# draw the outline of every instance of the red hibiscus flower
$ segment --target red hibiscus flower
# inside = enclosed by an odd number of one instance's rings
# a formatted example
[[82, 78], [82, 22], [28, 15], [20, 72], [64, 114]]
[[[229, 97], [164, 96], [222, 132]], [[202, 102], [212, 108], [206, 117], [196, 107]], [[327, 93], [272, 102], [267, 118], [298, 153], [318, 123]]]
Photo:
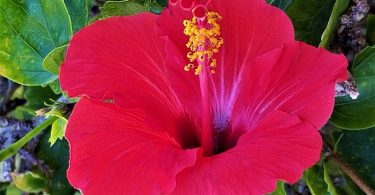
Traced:
[[[322, 141], [318, 131], [327, 121], [333, 109], [335, 82], [346, 78], [346, 60], [344, 56], [332, 54], [324, 50], [295, 41], [292, 24], [283, 12], [267, 4], [262, 0], [214, 0], [210, 2], [181, 0], [172, 0], [160, 16], [144, 13], [127, 17], [115, 17], [99, 21], [80, 31], [73, 37], [67, 52], [66, 60], [61, 69], [60, 81], [64, 90], [72, 97], [81, 96], [70, 118], [66, 134], [71, 147], [70, 166], [67, 173], [70, 184], [88, 194], [262, 194], [273, 191], [278, 179], [293, 183], [299, 179], [303, 170], [311, 166], [319, 159]], [[112, 99], [113, 103], [106, 103], [106, 99]]]

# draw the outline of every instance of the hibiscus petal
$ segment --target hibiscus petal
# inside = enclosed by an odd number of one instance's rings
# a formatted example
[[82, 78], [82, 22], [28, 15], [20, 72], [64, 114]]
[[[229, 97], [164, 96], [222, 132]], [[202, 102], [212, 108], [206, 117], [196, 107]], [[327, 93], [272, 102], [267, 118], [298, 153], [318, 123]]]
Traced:
[[274, 190], [277, 180], [280, 179], [294, 184], [301, 177], [303, 170], [311, 166], [319, 160], [322, 144], [321, 137], [316, 129], [312, 127], [309, 123], [303, 122], [296, 117], [280, 111], [273, 111], [254, 129], [249, 131], [241, 136], [236, 146], [231, 149], [217, 155], [209, 157], [198, 156], [196, 165], [194, 167], [186, 168], [177, 175], [177, 185], [173, 193], [178, 195], [189, 194], [215, 194], [219, 195], [234, 194], [244, 194], [261, 195]]
[[[170, 124], [167, 129], [175, 129], [176, 124], [169, 123], [177, 117], [185, 113], [189, 105], [198, 104], [190, 101], [195, 94], [189, 93], [191, 89], [189, 85], [183, 85], [186, 81], [179, 79], [179, 73], [185, 73], [183, 70], [175, 71], [171, 68], [165, 67], [164, 63], [165, 53], [165, 42], [155, 35], [155, 28], [157, 15], [143, 13], [135, 16], [123, 17], [115, 17], [99, 21], [83, 29], [75, 35], [70, 43], [65, 61], [61, 68], [60, 81], [63, 90], [67, 91], [68, 95], [72, 97], [86, 95], [94, 99], [100, 100], [108, 98], [113, 98], [116, 105], [125, 108], [134, 108], [141, 109], [145, 111], [148, 122], [154, 129], [166, 131], [163, 129], [158, 129], [158, 127], [165, 127]], [[167, 71], [175, 73], [174, 77], [168, 78]], [[173, 89], [170, 82], [175, 83], [179, 88]]]
[[256, 57], [281, 46], [282, 44], [294, 41], [294, 30], [291, 22], [284, 12], [274, 7], [269, 5], [263, 0], [246, 1], [240, 0], [229, 1], [223, 0], [212, 1], [212, 9], [222, 15], [221, 28], [224, 43], [219, 51], [217, 59], [218, 64], [216, 70], [217, 74], [213, 76], [214, 83], [213, 86], [217, 94], [218, 109], [222, 112], [227, 113], [231, 113], [231, 108], [234, 104], [235, 98], [233, 95], [238, 93], [239, 86], [238, 84], [243, 76], [243, 69]]
[[[221, 26], [221, 33], [224, 43], [219, 50], [219, 53], [214, 56], [217, 60], [216, 74], [212, 75], [213, 81], [213, 94], [215, 106], [218, 112], [226, 113], [231, 111], [227, 109], [234, 104], [234, 96], [238, 91], [238, 86], [243, 68], [253, 59], [288, 42], [294, 41], [294, 32], [292, 24], [288, 17], [279, 9], [269, 5], [263, 0], [254, 0], [250, 1], [238, 0], [215, 0], [208, 4], [208, 10], [218, 12], [222, 17], [222, 21], [218, 22]], [[183, 21], [193, 17], [191, 11], [186, 11], [177, 6], [171, 5], [163, 11], [158, 20], [158, 34], [167, 38], [167, 55], [172, 54], [178, 58], [167, 58], [165, 63], [183, 68], [188, 62], [186, 55], [189, 51], [185, 46], [189, 39], [184, 33], [184, 28]], [[185, 74], [185, 78], [191, 76], [192, 74]]]
[[189, 19], [193, 18], [192, 12], [183, 9], [177, 4], [172, 5], [171, 2], [167, 8], [163, 10], [158, 19], [157, 24], [156, 33], [161, 37], [167, 37], [170, 42], [171, 40], [171, 46], [177, 47], [181, 56], [186, 56], [187, 52], [190, 50], [185, 46], [189, 39], [184, 33], [184, 28], [183, 21]]
[[[129, 85], [135, 88], [132, 83], [137, 83], [140, 91], [146, 88], [159, 95], [161, 88], [166, 86], [163, 79], [164, 49], [164, 42], [154, 37], [152, 32], [155, 25], [156, 16], [149, 14], [140, 14], [140, 15], [128, 17], [116, 17], [99, 21], [87, 27], [75, 34], [70, 43], [65, 61], [61, 68], [60, 80], [63, 88], [72, 97], [78, 96], [84, 94], [96, 99], [103, 99], [107, 96], [116, 95], [123, 95], [129, 92]], [[152, 83], [158, 84], [153, 87]], [[146, 90], [141, 93], [146, 93]]]
[[[221, 34], [225, 42], [225, 51], [221, 57], [225, 57], [225, 61], [229, 68], [239, 69], [232, 66], [238, 66], [249, 60], [282, 44], [294, 40], [294, 33], [292, 24], [287, 16], [281, 10], [269, 5], [263, 0], [254, 0], [250, 1], [236, 0], [226, 1], [228, 0], [215, 0], [208, 4], [208, 10], [217, 12], [222, 16], [221, 27]], [[184, 30], [183, 20], [190, 20], [193, 16], [191, 11], [182, 9], [179, 5], [169, 5], [161, 14], [158, 20], [158, 26], [157, 31], [160, 36], [166, 36], [181, 50], [184, 56], [186, 55], [188, 50], [185, 45], [190, 38], [183, 34]]]
[[294, 30], [291, 22], [287, 15], [282, 11], [268, 4], [263, 0], [254, 0], [250, 1], [238, 0], [215, 0], [209, 5], [208, 9], [217, 12], [222, 16], [221, 27], [221, 35], [224, 40], [224, 44], [220, 50], [218, 61], [218, 71], [223, 74], [225, 73], [227, 83], [228, 82], [236, 78], [240, 72], [242, 67], [247, 65], [250, 60], [280, 46], [284, 43], [294, 41]]
[[199, 79], [193, 73], [184, 71], [184, 66], [190, 63], [186, 56], [190, 50], [185, 46], [189, 39], [183, 32], [184, 32], [183, 20], [187, 19], [191, 19], [193, 17], [191, 11], [184, 10], [177, 4], [171, 6], [171, 2], [168, 7], [164, 10], [158, 18], [157, 23], [157, 27], [156, 29], [158, 36], [163, 37], [166, 41], [166, 60], [165, 58], [166, 67], [168, 67], [168, 75], [171, 80], [179, 80], [182, 82], [173, 82], [172, 84], [173, 88], [178, 89], [184, 89], [188, 88], [190, 90], [179, 90], [180, 99], [184, 102], [186, 106], [193, 110], [195, 116], [200, 114], [200, 108], [196, 105], [200, 106], [199, 102], [201, 97], [200, 96]]
[[154, 132], [145, 126], [142, 112], [138, 110], [128, 110], [120, 109], [112, 104], [105, 103], [92, 100], [83, 97], [76, 106], [70, 118], [67, 128], [66, 136], [70, 144], [71, 149], [70, 160], [70, 165], [67, 174], [70, 183], [75, 187], [82, 190], [86, 194], [154, 194], [169, 193], [175, 186], [175, 178], [176, 174], [186, 167], [192, 166], [195, 162], [196, 150], [184, 150], [173, 140], [168, 135]]
[[256, 122], [268, 113], [276, 109], [286, 112], [312, 124], [315, 128], [320, 129], [327, 121], [332, 112], [334, 104], [334, 86], [336, 82], [346, 79], [347, 75], [347, 59], [342, 55], [333, 54], [321, 48], [316, 48], [303, 43], [296, 42], [288, 44], [280, 48], [266, 54], [258, 58], [248, 66], [243, 75], [237, 101], [234, 107], [233, 119], [237, 121], [248, 121], [248, 126], [256, 125]]

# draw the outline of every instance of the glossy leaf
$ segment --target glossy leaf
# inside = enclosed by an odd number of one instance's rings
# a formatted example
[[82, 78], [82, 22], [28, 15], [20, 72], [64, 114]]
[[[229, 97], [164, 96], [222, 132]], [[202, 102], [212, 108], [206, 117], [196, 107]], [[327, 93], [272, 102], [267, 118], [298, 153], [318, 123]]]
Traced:
[[328, 186], [326, 182], [324, 180], [324, 170], [322, 166], [320, 165], [316, 165], [311, 168], [307, 170], [306, 169], [305, 175], [306, 173], [306, 182], [309, 188], [312, 195], [324, 195], [329, 194], [328, 191]]
[[71, 187], [66, 177], [66, 171], [68, 167], [69, 153], [69, 147], [67, 142], [65, 139], [61, 140], [57, 140], [55, 144], [51, 147], [48, 141], [50, 137], [50, 133], [46, 131], [46, 132], [42, 137], [37, 148], [37, 157], [42, 160], [54, 171], [46, 190], [49, 194], [60, 195], [73, 194], [75, 190]]
[[360, 54], [357, 55], [351, 68], [351, 71], [356, 82], [360, 95], [356, 100], [353, 100], [348, 96], [336, 98], [336, 103], [335, 108], [333, 114], [331, 118], [331, 122], [336, 126], [340, 128], [351, 130], [357, 130], [369, 128], [375, 126], [375, 68], [375, 46], [364, 49]]
[[268, 195], [286, 195], [285, 189], [284, 188], [284, 184], [285, 186], [284, 182], [280, 181], [278, 181], [277, 184], [276, 190], [272, 193]]
[[337, 144], [335, 149], [338, 156], [340, 156], [360, 177], [363, 180], [371, 187], [375, 190], [375, 151], [375, 128], [365, 130], [353, 132], [354, 131], [344, 131], [344, 133], [340, 140]]
[[51, 51], [46, 57], [43, 62], [43, 67], [50, 72], [54, 74], [58, 74], [59, 72], [60, 65], [63, 63], [65, 55], [65, 50], [66, 52], [67, 45], [63, 45], [65, 46], [58, 47]]
[[19, 174], [14, 174], [13, 177], [13, 181], [16, 186], [20, 189], [25, 192], [33, 193], [37, 193], [42, 191], [47, 185], [47, 180], [39, 175], [35, 174], [32, 172], [25, 172], [27, 173]]
[[55, 94], [53, 92], [50, 88], [46, 87], [28, 87], [25, 91], [25, 92], [24, 96], [27, 101], [27, 102], [24, 106], [33, 111], [33, 112], [39, 109], [46, 107], [45, 103], [51, 103], [51, 99], [56, 99], [58, 96]]
[[332, 9], [335, 2], [335, 0], [294, 0], [289, 6], [286, 11], [290, 17], [294, 25], [296, 33], [296, 39], [303, 41], [316, 46], [320, 43], [321, 36], [328, 22], [330, 15]]
[[157, 14], [161, 14], [161, 13], [164, 8], [165, 7], [161, 4], [154, 2], [156, 3], [152, 3], [151, 5], [148, 5], [148, 9], [146, 5], [146, 8], [147, 9], [152, 13]]
[[[337, 195], [337, 192], [332, 180], [330, 171], [329, 170], [328, 165], [325, 163], [323, 163], [323, 168], [324, 180], [327, 185], [327, 191], [332, 195]], [[336, 170], [338, 170], [337, 168]]]
[[324, 179], [326, 182], [328, 186], [328, 190], [331, 195], [362, 195], [366, 194], [362, 191], [360, 189], [353, 181], [340, 170], [338, 166], [334, 161], [330, 160], [327, 161], [323, 163], [324, 171]]
[[338, 26], [338, 23], [341, 16], [348, 8], [349, 4], [352, 1], [350, 0], [336, 0], [327, 26], [323, 33], [321, 40], [320, 46], [324, 48], [328, 48], [332, 40]]
[[87, 25], [88, 21], [89, 12], [89, 8], [91, 0], [64, 0], [65, 4], [70, 15], [71, 20], [74, 33], [75, 32], [76, 32], [86, 25]]
[[62, 92], [62, 90], [58, 79], [57, 79], [54, 81], [49, 83], [48, 86], [52, 89], [55, 94], [61, 94]]
[[288, 7], [292, 2], [292, 0], [267, 0], [269, 3], [283, 10], [286, 10]]
[[19, 83], [26, 85], [42, 85], [54, 80], [58, 77], [50, 73], [43, 69], [42, 65], [43, 59], [47, 54], [55, 48], [68, 42], [72, 34], [71, 22], [63, 0], [57, 0], [53, 1], [47, 0], [30, 0], [26, 1], [14, 0], [0, 0], [0, 31], [2, 32], [0, 36], [0, 67], [0, 74]]
[[101, 9], [103, 16], [106, 17], [118, 16], [127, 15], [134, 15], [134, 14], [147, 11], [146, 7], [143, 5], [137, 2], [125, 0], [126, 1], [107, 1]]

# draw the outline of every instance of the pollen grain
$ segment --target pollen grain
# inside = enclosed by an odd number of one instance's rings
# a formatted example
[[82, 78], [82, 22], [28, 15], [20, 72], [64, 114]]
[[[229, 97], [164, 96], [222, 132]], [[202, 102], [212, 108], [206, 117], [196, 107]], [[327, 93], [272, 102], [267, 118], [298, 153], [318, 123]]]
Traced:
[[207, 12], [206, 17], [202, 18], [193, 17], [191, 20], [184, 20], [183, 23], [185, 27], [184, 34], [188, 36], [189, 40], [185, 46], [190, 49], [190, 52], [186, 55], [190, 63], [184, 67], [184, 70], [187, 71], [193, 70], [195, 75], [199, 75], [202, 71], [205, 65], [210, 69], [210, 73], [215, 73], [215, 70], [213, 70], [216, 66], [216, 59], [213, 58], [214, 54], [219, 52], [219, 48], [223, 45], [224, 41], [220, 36], [220, 24], [218, 23], [222, 18], [218, 13], [214, 12]]

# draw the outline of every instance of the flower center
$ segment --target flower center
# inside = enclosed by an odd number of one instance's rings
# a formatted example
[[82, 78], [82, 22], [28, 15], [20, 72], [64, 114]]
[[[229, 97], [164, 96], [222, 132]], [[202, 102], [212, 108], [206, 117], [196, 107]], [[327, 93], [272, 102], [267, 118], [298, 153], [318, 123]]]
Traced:
[[221, 20], [221, 16], [215, 12], [207, 12], [206, 7], [202, 5], [196, 6], [193, 10], [194, 17], [190, 20], [184, 20], [183, 24], [185, 25], [184, 34], [189, 36], [189, 40], [186, 46], [191, 50], [187, 55], [188, 60], [189, 58], [190, 63], [184, 67], [184, 70], [187, 71], [193, 70], [195, 75], [199, 75], [204, 67], [205, 66], [209, 67], [210, 73], [215, 73], [216, 61], [213, 57], [214, 54], [217, 53], [224, 42], [220, 35], [220, 26], [218, 22]]

